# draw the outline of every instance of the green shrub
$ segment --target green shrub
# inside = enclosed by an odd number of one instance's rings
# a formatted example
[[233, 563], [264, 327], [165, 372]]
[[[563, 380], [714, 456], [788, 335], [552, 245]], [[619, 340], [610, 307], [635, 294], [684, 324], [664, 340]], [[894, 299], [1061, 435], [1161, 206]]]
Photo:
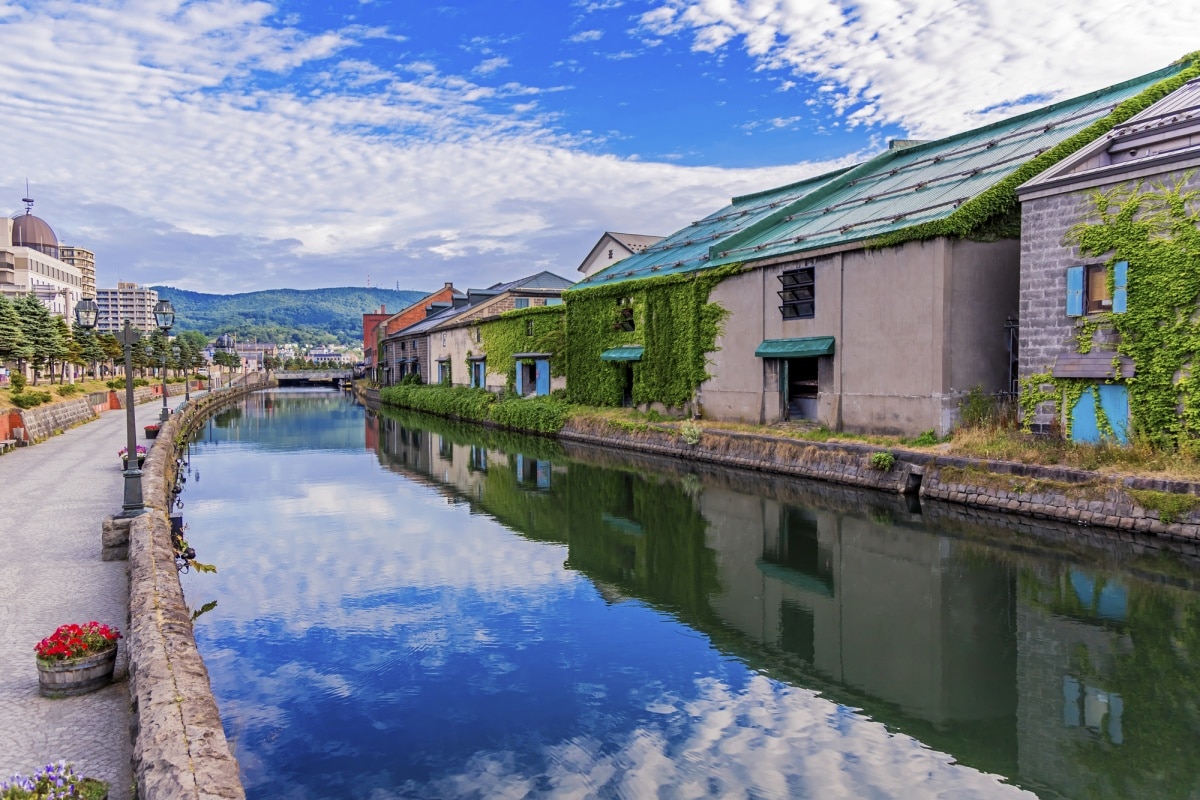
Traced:
[[382, 401], [388, 404], [473, 421], [486, 421], [488, 417], [488, 408], [496, 402], [496, 396], [486, 390], [436, 385], [402, 384], [384, 388], [381, 392]]
[[939, 443], [939, 438], [932, 428], [923, 432], [911, 440], [909, 444], [916, 446], [932, 446]]
[[702, 427], [690, 419], [681, 424], [680, 429], [680, 435], [687, 444], [694, 446], [700, 442], [702, 434]]
[[872, 468], [883, 472], [887, 472], [891, 471], [895, 463], [895, 458], [893, 454], [886, 451], [873, 453], [870, 457], [869, 463]]
[[11, 399], [14, 405], [22, 409], [29, 409], [50, 401], [52, 398], [50, 392], [36, 391], [30, 391], [28, 392], [16, 393], [11, 395]]
[[556, 398], [544, 396], [529, 398], [519, 398], [513, 397], [497, 403], [490, 408], [490, 420], [505, 427], [554, 434], [561, 430], [570, 413], [570, 406]]
[[11, 373], [10, 381], [11, 391], [15, 394], [22, 392], [27, 385], [27, 380], [24, 374], [17, 372]]
[[70, 397], [82, 392], [82, 388], [76, 384], [63, 384], [56, 389], [57, 393], [62, 397]]

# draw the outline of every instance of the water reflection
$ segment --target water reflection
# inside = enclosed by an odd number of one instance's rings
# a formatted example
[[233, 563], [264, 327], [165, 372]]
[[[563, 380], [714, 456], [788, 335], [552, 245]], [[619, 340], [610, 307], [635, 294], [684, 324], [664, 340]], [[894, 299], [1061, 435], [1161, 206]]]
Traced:
[[[1200, 759], [1190, 746], [1200, 728], [1200, 650], [1192, 569], [1115, 542], [1101, 550], [1073, 546], [1070, 529], [1008, 521], [935, 505], [920, 514], [884, 495], [672, 464], [401, 414], [365, 415], [338, 396], [264, 396], [207, 433], [193, 460], [206, 469], [204, 486], [188, 486], [189, 539], [222, 568], [218, 576], [187, 576], [186, 592], [195, 607], [219, 596], [220, 604], [197, 620], [197, 634], [252, 797], [647, 796], [660, 787], [685, 796], [996, 797], [1031, 790], [1046, 797], [1190, 797], [1200, 790]], [[316, 448], [306, 459], [281, 455]]]

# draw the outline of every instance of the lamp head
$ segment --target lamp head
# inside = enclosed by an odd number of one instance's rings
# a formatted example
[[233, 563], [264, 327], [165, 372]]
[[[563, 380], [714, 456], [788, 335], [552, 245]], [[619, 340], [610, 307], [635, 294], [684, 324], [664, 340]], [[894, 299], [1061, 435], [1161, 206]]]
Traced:
[[82, 329], [94, 329], [97, 323], [98, 313], [98, 307], [95, 301], [89, 298], [85, 298], [76, 304], [75, 311], [76, 322]]
[[157, 327], [164, 332], [169, 330], [173, 325], [175, 313], [174, 309], [170, 301], [165, 299], [158, 301], [154, 308], [154, 315], [156, 319]]

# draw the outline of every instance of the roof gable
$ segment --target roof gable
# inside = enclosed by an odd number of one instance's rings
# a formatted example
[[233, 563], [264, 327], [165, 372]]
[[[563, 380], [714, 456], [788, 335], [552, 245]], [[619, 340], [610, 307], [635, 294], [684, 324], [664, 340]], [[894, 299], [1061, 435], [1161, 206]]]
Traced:
[[1019, 187], [1019, 193], [1025, 195], [1044, 189], [1050, 189], [1082, 183], [1092, 184], [1107, 180], [1119, 179], [1128, 173], [1156, 167], [1179, 168], [1194, 165], [1200, 157], [1200, 78], [1194, 78], [1135, 116], [1115, 127], [1100, 139]]

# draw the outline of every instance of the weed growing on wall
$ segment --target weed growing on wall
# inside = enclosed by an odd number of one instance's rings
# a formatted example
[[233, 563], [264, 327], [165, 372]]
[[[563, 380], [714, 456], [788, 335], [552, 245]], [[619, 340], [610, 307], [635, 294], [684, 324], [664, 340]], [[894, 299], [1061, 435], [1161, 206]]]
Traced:
[[[572, 290], [563, 294], [567, 309], [564, 352], [570, 400], [591, 405], [619, 405], [622, 401], [624, 369], [633, 369], [633, 401], [638, 404], [656, 402], [676, 408], [691, 400], [698, 386], [708, 378], [708, 354], [716, 350], [716, 342], [728, 312], [718, 304], [707, 300], [712, 290], [719, 282], [741, 271], [740, 264], [710, 270]], [[605, 362], [599, 357], [607, 349], [636, 344], [645, 348], [639, 362]]]

